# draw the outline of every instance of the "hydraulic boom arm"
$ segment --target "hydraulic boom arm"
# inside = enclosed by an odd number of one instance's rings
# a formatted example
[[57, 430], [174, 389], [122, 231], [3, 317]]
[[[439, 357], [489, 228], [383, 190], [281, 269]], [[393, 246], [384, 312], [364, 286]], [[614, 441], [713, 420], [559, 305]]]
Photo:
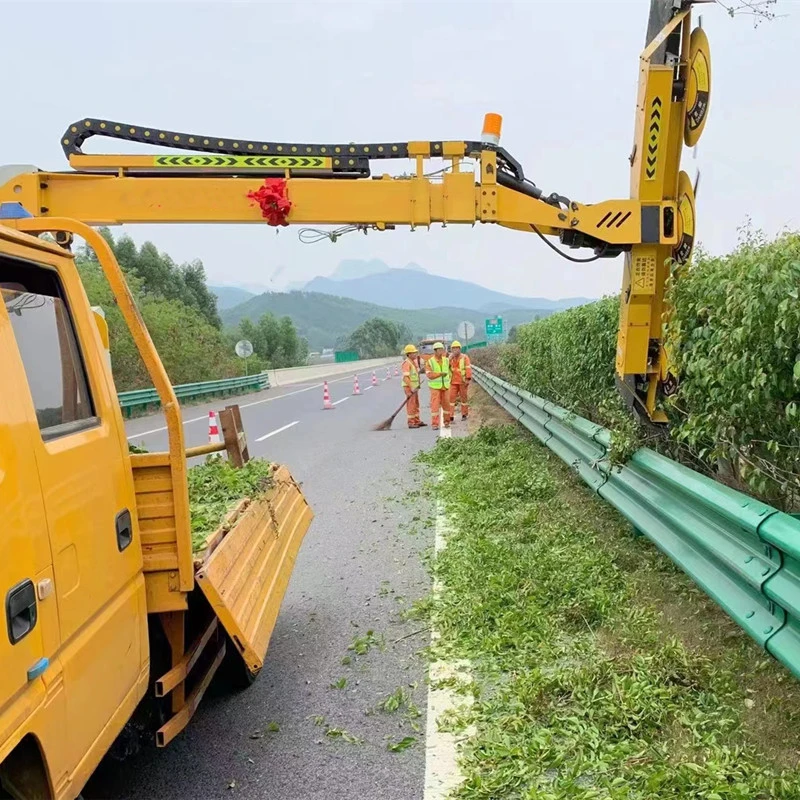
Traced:
[[[61, 140], [74, 172], [27, 172], [16, 176], [0, 189], [1, 200], [14, 198], [36, 216], [72, 216], [94, 226], [133, 223], [263, 223], [264, 217], [256, 202], [247, 201], [263, 187], [265, 177], [280, 177], [286, 181], [281, 191], [290, 206], [275, 224], [357, 225], [383, 227], [484, 222], [560, 236], [571, 246], [592, 246], [601, 257], [612, 257], [639, 242], [675, 244], [674, 200], [643, 204], [629, 199], [584, 205], [554, 194], [547, 197], [523, 175], [522, 168], [502, 149], [487, 142], [431, 142], [340, 144], [267, 143], [179, 133], [103, 120], [87, 119], [72, 124]], [[82, 153], [81, 144], [95, 135], [175, 148], [195, 148], [204, 154], [158, 155], [91, 155]], [[370, 163], [411, 158], [416, 168], [411, 176], [370, 175]], [[433, 175], [426, 174], [434, 157], [445, 165]]]
[[[702, 29], [689, 35], [689, 6], [678, 10], [641, 56], [634, 149], [631, 155], [631, 198], [584, 204], [555, 192], [546, 195], [525, 176], [521, 165], [499, 144], [500, 118], [488, 114], [481, 141], [434, 141], [321, 144], [267, 142], [190, 134], [90, 118], [73, 123], [60, 139], [72, 171], [62, 172], [22, 171], [0, 167], [0, 204], [19, 203], [26, 213], [41, 218], [75, 218], [93, 226], [136, 223], [252, 223], [350, 226], [383, 230], [397, 226], [428, 227], [432, 224], [495, 224], [544, 236], [557, 236], [565, 247], [591, 249], [593, 253], [586, 261], [626, 254], [616, 371], [629, 399], [657, 422], [665, 419], [657, 407], [658, 391], [674, 384], [661, 343], [663, 296], [670, 260], [687, 261], [694, 233], [694, 198], [688, 178], [678, 171], [683, 138], [690, 145], [700, 136], [708, 107], [708, 47]], [[93, 136], [181, 150], [178, 154], [131, 155], [83, 153], [82, 146]], [[396, 159], [410, 160], [415, 167], [409, 175], [371, 174], [372, 168]], [[666, 42], [665, 64], [653, 64], [653, 53]], [[705, 83], [695, 66], [700, 56], [705, 60]]]

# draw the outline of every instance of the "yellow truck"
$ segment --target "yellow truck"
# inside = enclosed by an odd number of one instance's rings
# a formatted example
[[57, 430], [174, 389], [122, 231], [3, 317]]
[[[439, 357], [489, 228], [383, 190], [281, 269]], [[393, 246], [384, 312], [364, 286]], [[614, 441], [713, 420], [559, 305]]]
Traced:
[[287, 468], [276, 468], [270, 490], [256, 500], [243, 502], [221, 530], [211, 531], [200, 552], [192, 553], [187, 482], [187, 457], [211, 448], [185, 450], [179, 405], [110, 248], [96, 232], [73, 220], [45, 226], [61, 239], [78, 232], [94, 247], [161, 399], [169, 431], [169, 452], [130, 454], [101, 326], [89, 305], [71, 254], [59, 245], [19, 230], [19, 220], [0, 220], [0, 584], [6, 630], [0, 638], [0, 795], [26, 800], [75, 797], [124, 727], [140, 713], [156, 711], [156, 744], [166, 746], [186, 725], [220, 665], [245, 684], [258, 674], [300, 544], [313, 515]]

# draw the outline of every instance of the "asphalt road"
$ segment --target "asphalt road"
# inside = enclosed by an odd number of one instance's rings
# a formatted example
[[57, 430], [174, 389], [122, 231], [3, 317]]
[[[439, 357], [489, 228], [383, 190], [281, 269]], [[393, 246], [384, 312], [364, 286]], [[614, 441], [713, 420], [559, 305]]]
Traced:
[[[432, 447], [436, 438], [431, 429], [407, 430], [402, 412], [389, 432], [372, 432], [371, 425], [390, 415], [402, 399], [399, 376], [385, 381], [385, 369], [377, 387], [370, 388], [369, 374], [359, 375], [363, 396], [352, 396], [352, 375], [329, 383], [335, 410], [323, 410], [321, 384], [301, 384], [238, 398], [251, 454], [289, 465], [317, 515], [306, 537], [258, 681], [242, 693], [207, 697], [184, 733], [165, 750], [147, 750], [121, 764], [104, 761], [84, 793], [86, 798], [257, 798], [311, 800], [347, 798], [423, 799], [426, 663], [419, 653], [429, 640], [423, 624], [402, 619], [402, 610], [429, 590], [429, 580], [419, 556], [432, 545], [433, 531], [419, 522], [433, 513], [417, 495], [420, 477], [411, 463], [416, 452]], [[156, 451], [167, 444], [159, 415], [128, 422], [129, 441]], [[207, 410], [231, 403], [231, 399], [185, 409], [187, 446], [207, 442]], [[384, 698], [401, 687], [410, 694], [421, 715], [416, 718], [402, 710], [389, 715], [375, 709]], [[347, 649], [354, 639], [370, 631], [378, 643], [360, 657]], [[416, 739], [408, 749], [393, 753], [387, 746], [410, 735]], [[422, 404], [427, 409], [427, 390], [422, 389]]]

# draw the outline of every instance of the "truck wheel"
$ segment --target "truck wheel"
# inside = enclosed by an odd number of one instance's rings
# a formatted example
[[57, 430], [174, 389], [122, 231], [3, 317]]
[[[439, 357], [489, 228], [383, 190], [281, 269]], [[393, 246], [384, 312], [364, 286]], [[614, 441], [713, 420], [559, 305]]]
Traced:
[[245, 662], [232, 640], [228, 636], [225, 656], [217, 672], [218, 685], [228, 691], [243, 691], [255, 682], [257, 675], [253, 675], [247, 667]]

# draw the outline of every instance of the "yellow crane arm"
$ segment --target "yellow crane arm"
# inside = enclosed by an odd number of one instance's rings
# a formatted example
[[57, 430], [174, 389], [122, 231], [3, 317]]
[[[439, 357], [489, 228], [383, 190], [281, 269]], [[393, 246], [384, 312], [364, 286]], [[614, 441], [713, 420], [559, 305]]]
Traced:
[[[0, 202], [15, 201], [38, 217], [74, 217], [94, 226], [133, 223], [264, 223], [260, 207], [248, 197], [259, 190], [266, 177], [282, 177], [291, 207], [284, 224], [390, 226], [427, 227], [434, 223], [457, 224], [491, 223], [560, 237], [570, 247], [593, 247], [601, 256], [612, 257], [634, 244], [645, 242], [671, 245], [676, 242], [674, 223], [676, 204], [671, 200], [642, 204], [632, 199], [610, 200], [588, 206], [553, 194], [545, 198], [533, 183], [519, 177], [520, 169], [510, 168], [505, 152], [484, 143], [454, 142], [412, 142], [403, 144], [319, 145], [269, 143], [270, 150], [315, 152], [322, 155], [236, 155], [226, 152], [190, 155], [89, 155], [69, 149], [71, 172], [26, 172], [9, 176], [0, 188]], [[214, 141], [217, 151], [264, 146], [258, 143], [168, 132], [107, 121], [85, 120], [70, 127], [74, 130], [104, 128], [147, 132], [146, 144], [164, 144], [169, 141], [190, 147], [196, 142]], [[412, 158], [416, 167], [414, 174], [369, 176], [369, 163], [382, 158]], [[358, 149], [362, 155], [342, 159], [323, 154], [343, 149]], [[440, 159], [444, 166], [430, 176], [431, 158]], [[380, 148], [395, 150], [389, 157], [378, 153]]]

